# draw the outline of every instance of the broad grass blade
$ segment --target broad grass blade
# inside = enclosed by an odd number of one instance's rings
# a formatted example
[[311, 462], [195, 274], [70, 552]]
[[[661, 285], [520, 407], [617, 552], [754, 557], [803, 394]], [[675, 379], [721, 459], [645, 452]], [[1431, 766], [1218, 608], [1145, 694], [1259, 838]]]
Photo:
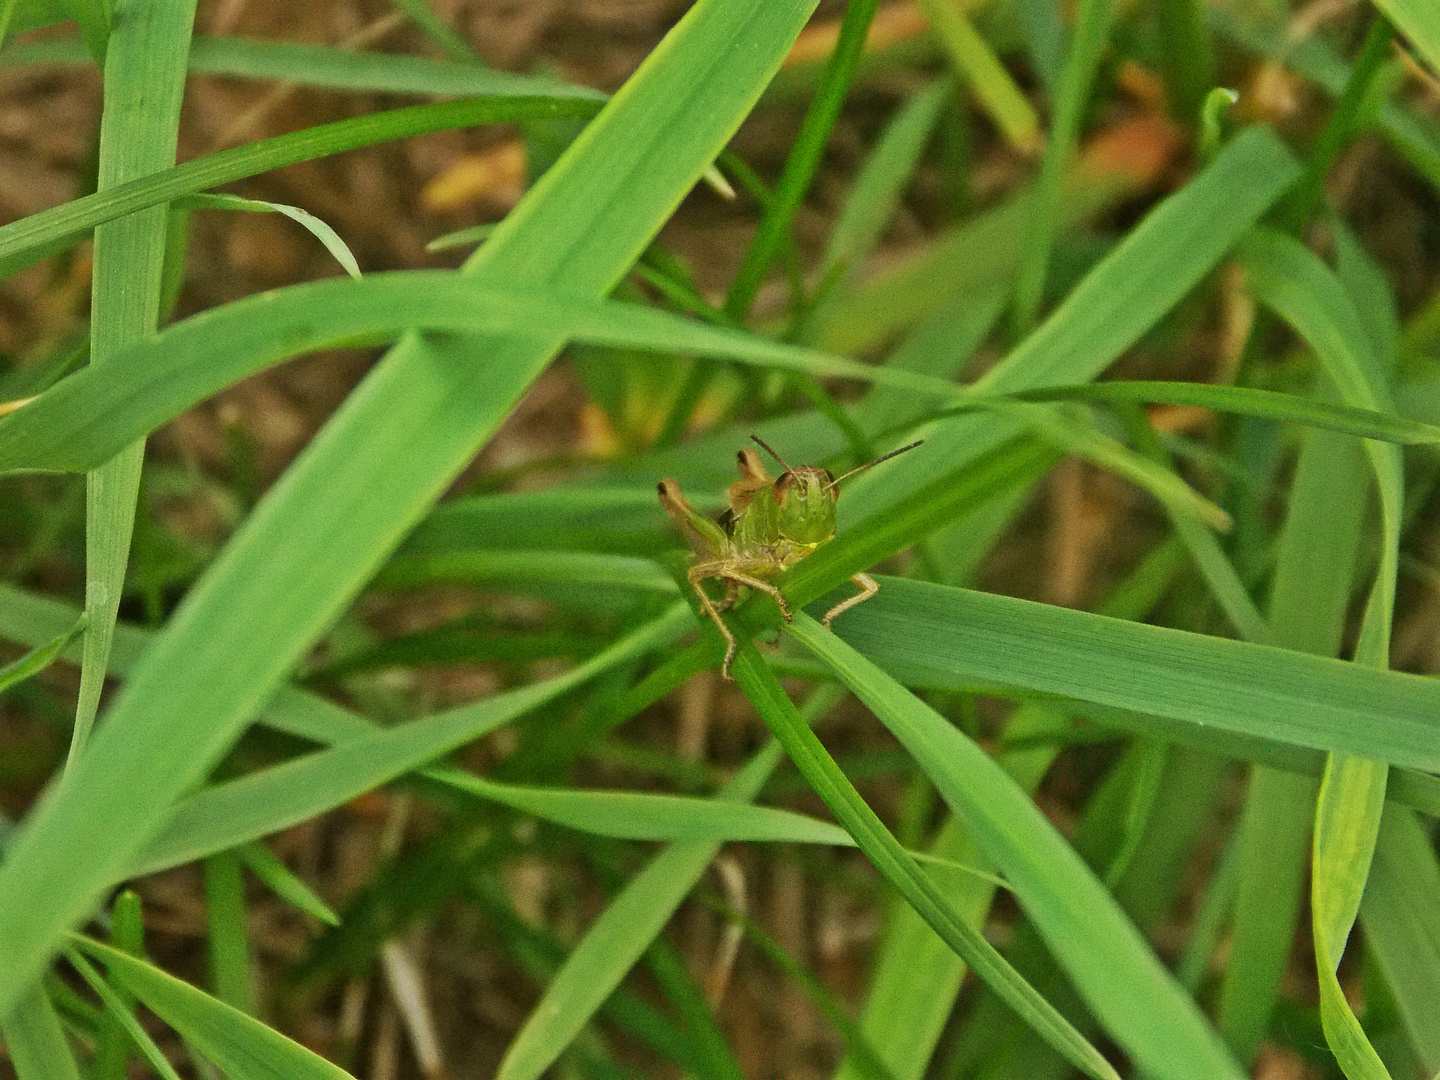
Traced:
[[823, 660], [905, 745], [986, 856], [1009, 881], [1029, 917], [1105, 1029], [1149, 1075], [1184, 1080], [1243, 1075], [1192, 999], [1178, 986], [1099, 881], [1028, 796], [982, 749], [880, 669], [804, 614], [797, 614], [789, 632]]

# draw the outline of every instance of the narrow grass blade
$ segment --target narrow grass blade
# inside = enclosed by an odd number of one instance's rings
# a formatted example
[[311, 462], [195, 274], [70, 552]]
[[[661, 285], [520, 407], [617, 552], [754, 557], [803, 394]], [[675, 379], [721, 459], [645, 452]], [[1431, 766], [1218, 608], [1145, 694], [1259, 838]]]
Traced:
[[[1318, 789], [1318, 777], [1280, 771], [1267, 763], [1252, 767], [1249, 789], [1234, 842], [1236, 866], [1235, 908], [1228, 959], [1221, 984], [1217, 1024], [1241, 1061], [1252, 1062], [1267, 1030], [1298, 925]], [[1290, 489], [1287, 512], [1276, 546], [1275, 567], [1268, 607], [1277, 645], [1327, 657], [1339, 652], [1355, 579], [1366, 503], [1367, 463], [1355, 440], [1324, 432], [1310, 432], [1303, 438]]]
[[1142, 1069], [1159, 1078], [1208, 1078], [1243, 1075], [1191, 998], [1177, 985], [1101, 883], [1018, 785], [983, 751], [957, 729], [869, 661], [804, 614], [798, 614], [788, 630], [836, 673], [910, 751], [987, 857], [1010, 882], [1026, 912], [1098, 1019]]
[[11, 663], [0, 668], [0, 692], [45, 669], [66, 650], [70, 644], [85, 628], [87, 617], [82, 613], [69, 630], [36, 647], [24, 656]]
[[177, 206], [199, 209], [218, 209], [281, 214], [298, 223], [320, 241], [350, 277], [358, 279], [362, 275], [354, 255], [332, 227], [319, 218], [296, 206], [221, 194], [213, 195], [199, 194], [175, 201]]
[[340, 925], [339, 916], [277, 857], [261, 842], [256, 841], [239, 846], [236, 853], [245, 866], [274, 893], [295, 908], [330, 926]]
[[[101, 191], [174, 165], [189, 44], [196, 0], [149, 3], [123, 1], [115, 6], [119, 17], [105, 42], [103, 107], [101, 118], [97, 189]], [[142, 441], [121, 449], [87, 476], [86, 529], [86, 627], [80, 685], [66, 770], [73, 769], [86, 745], [102, 691], [108, 653], [125, 579], [144, 449]], [[124, 381], [129, 374], [114, 357], [125, 345], [153, 334], [157, 327], [168, 222], [165, 207], [155, 206], [96, 228], [90, 326], [90, 368], [108, 381]]]
[[938, 80], [910, 98], [890, 120], [856, 179], [840, 217], [830, 235], [820, 263], [820, 280], [828, 280], [832, 274], [853, 272], [875, 248], [917, 166], [942, 109], [950, 99], [948, 80]]
[[[1349, 1005], [1335, 975], [1358, 909], [1381, 821], [1388, 768], [1386, 763], [1347, 753], [1331, 753], [1322, 779], [1313, 841], [1312, 924], [1320, 983], [1321, 1014], [1327, 1040], [1349, 1077], [1384, 1077], [1388, 1074]], [[1372, 408], [1393, 408], [1382, 374], [1390, 365], [1379, 360], [1378, 347], [1341, 283], [1314, 254], [1290, 238], [1260, 231], [1243, 247], [1251, 290], [1295, 327], [1312, 347], [1346, 403]], [[1366, 440], [1365, 448], [1374, 472], [1381, 505], [1382, 531], [1380, 557], [1356, 648], [1356, 663], [1388, 669], [1404, 494], [1402, 461], [1397, 447]]]
[[[699, 841], [672, 845], [649, 862], [610, 903], [574, 949], [507, 1050], [495, 1080], [537, 1080], [585, 1026], [664, 927], [719, 850], [719, 843]], [[716, 801], [748, 802], [756, 796], [780, 759], [780, 747], [772, 743], [753, 757], [725, 786]]]
[[1038, 313], [1055, 234], [1058, 198], [1064, 171], [1078, 141], [1081, 125], [1089, 102], [1092, 87], [1114, 16], [1113, 0], [1082, 0], [1077, 9], [1054, 106], [1054, 116], [1046, 141], [1036, 186], [1036, 200], [1026, 237], [1024, 255], [1017, 274], [1012, 322], [1016, 337], [1028, 333]]
[[1041, 145], [1038, 116], [1028, 100], [990, 47], [952, 0], [921, 0], [921, 6], [957, 73], [969, 86], [984, 109], [1013, 148], [1025, 154], [1033, 154]]
[[132, 1008], [90, 963], [84, 956], [74, 949], [66, 949], [66, 959], [100, 998], [106, 1009], [107, 1015], [119, 1023], [128, 1037], [163, 1080], [181, 1080], [163, 1053], [133, 1015]]
[[1013, 395], [1017, 400], [1034, 401], [1091, 400], [1103, 402], [1136, 402], [1196, 406], [1221, 412], [1299, 424], [1402, 445], [1430, 445], [1440, 441], [1440, 427], [1382, 411], [1292, 394], [1240, 387], [1181, 382], [1117, 380], [1076, 386], [1027, 391]]
[[680, 592], [674, 580], [658, 564], [649, 559], [615, 555], [551, 551], [544, 552], [472, 550], [433, 555], [405, 555], [394, 557], [376, 577], [373, 586], [379, 589], [409, 589], [439, 582], [461, 582], [479, 585], [533, 586], [538, 584], [581, 585], [589, 587], [605, 587], [675, 596]]
[[55, 244], [82, 238], [98, 225], [179, 197], [288, 165], [399, 138], [474, 125], [530, 119], [592, 117], [603, 103], [588, 94], [548, 97], [530, 94], [522, 96], [472, 99], [403, 108], [313, 127], [218, 153], [99, 191], [0, 227], [0, 276], [9, 276], [54, 250]]
[[37, 984], [22, 995], [8, 1014], [0, 1015], [0, 1032], [18, 1080], [81, 1080], [81, 1074], [56, 1011], [42, 988]]
[[255, 1015], [255, 1006], [249, 943], [246, 924], [244, 888], [240, 861], [233, 851], [216, 851], [205, 860], [202, 867], [207, 929], [207, 951], [209, 963], [209, 983], [215, 998], [248, 1015]]
[[809, 189], [831, 135], [863, 51], [867, 33], [879, 5], [878, 0], [849, 0], [835, 45], [827, 59], [812, 101], [755, 235], [727, 292], [723, 311], [734, 320], [743, 321], [775, 259], [790, 238], [791, 223]]
[[560, 788], [530, 788], [498, 783], [458, 770], [446, 772], [450, 786], [566, 827], [595, 834], [633, 840], [812, 843], [853, 847], [851, 835], [834, 825], [808, 816], [763, 806], [642, 793], [589, 791]]
[[349, 1074], [266, 1025], [145, 962], [85, 937], [71, 936], [73, 947], [105, 964], [111, 981], [124, 987], [227, 1074], [252, 1080], [349, 1080]]
[[426, 0], [396, 0], [396, 4], [428, 38], [446, 52], [451, 59], [459, 63], [481, 66], [480, 57], [464, 38], [439, 17], [431, 8]]

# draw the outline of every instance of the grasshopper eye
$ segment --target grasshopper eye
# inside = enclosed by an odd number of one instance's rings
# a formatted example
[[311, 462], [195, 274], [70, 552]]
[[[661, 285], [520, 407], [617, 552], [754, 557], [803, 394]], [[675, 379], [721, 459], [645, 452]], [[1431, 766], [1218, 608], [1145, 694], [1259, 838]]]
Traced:
[[794, 479], [792, 472], [787, 469], [775, 482], [772, 488], [772, 497], [775, 505], [782, 505], [790, 490], [793, 485]]

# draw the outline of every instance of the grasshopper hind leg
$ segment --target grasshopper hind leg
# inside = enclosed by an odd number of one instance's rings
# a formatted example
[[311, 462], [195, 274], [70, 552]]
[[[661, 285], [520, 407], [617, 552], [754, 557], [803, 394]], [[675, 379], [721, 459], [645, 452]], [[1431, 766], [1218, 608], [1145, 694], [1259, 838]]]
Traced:
[[878, 591], [878, 583], [866, 573], [858, 573], [850, 578], [851, 583], [860, 588], [861, 592], [833, 606], [822, 618], [822, 624], [828, 628], [833, 620], [841, 614], [876, 595]]

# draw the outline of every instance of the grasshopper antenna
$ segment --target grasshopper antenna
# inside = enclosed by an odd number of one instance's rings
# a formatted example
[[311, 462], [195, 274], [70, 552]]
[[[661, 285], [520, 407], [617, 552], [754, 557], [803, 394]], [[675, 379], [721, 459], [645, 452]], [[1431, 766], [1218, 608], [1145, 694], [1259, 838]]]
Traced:
[[753, 441], [765, 450], [788, 472], [792, 471], [787, 462], [771, 447], [756, 435], [752, 433], [750, 437]]
[[922, 445], [925, 440], [917, 440], [916, 442], [889, 452], [869, 462], [847, 472], [831, 483], [829, 487], [834, 488], [847, 478]]

